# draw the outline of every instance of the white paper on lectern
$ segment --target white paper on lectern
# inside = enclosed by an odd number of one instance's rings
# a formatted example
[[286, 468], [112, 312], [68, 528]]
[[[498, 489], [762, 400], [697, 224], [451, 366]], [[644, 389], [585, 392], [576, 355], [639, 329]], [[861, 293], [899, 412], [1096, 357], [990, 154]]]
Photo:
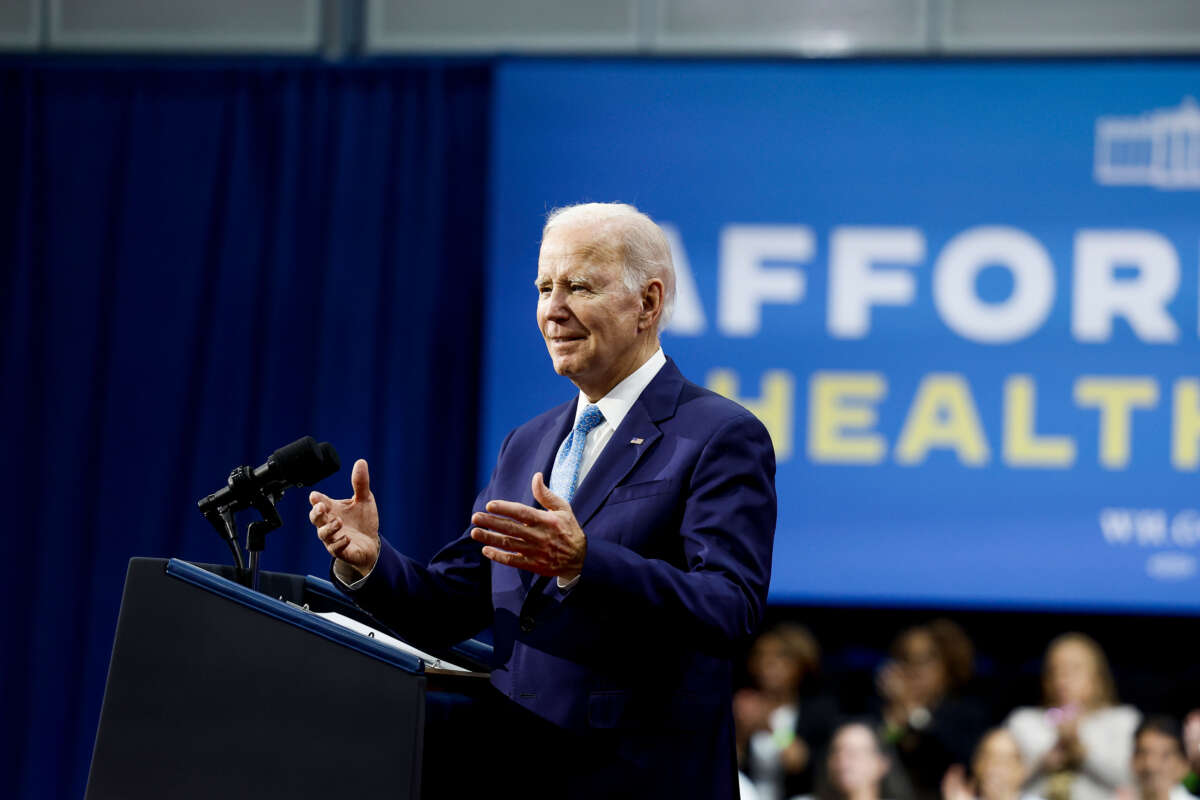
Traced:
[[371, 627], [336, 612], [313, 612], [319, 616], [343, 627], [414, 656], [420, 658], [427, 668], [467, 672], [466, 668], [437, 658], [402, 641]]

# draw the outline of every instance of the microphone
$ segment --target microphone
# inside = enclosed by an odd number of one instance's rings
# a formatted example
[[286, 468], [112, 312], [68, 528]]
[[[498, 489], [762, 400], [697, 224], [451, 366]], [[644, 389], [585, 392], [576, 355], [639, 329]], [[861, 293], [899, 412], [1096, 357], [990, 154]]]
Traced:
[[312, 485], [340, 470], [340, 460], [334, 447], [328, 442], [317, 443], [311, 436], [306, 436], [277, 450], [260, 466], [252, 470], [244, 467], [233, 470], [226, 486], [198, 501], [198, 509], [206, 515], [215, 511], [237, 511], [254, 505], [254, 498], [259, 492], [280, 495], [288, 488]]

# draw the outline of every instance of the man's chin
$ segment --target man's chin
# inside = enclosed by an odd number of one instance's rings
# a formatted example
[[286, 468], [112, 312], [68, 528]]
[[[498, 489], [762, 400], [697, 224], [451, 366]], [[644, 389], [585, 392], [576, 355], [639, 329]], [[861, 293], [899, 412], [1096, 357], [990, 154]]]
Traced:
[[588, 354], [576, 342], [571, 346], [563, 348], [551, 347], [547, 350], [557, 374], [568, 376], [582, 372], [589, 361]]
[[574, 366], [569, 359], [554, 358], [552, 355], [551, 359], [553, 368], [558, 375], [569, 378], [575, 373]]

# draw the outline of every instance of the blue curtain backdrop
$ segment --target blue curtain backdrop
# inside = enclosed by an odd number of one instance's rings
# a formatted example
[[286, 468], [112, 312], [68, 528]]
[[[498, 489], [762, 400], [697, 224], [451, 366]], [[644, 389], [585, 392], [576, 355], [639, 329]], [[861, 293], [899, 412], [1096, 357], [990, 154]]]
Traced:
[[[344, 469], [321, 488], [345, 496], [352, 459], [368, 458], [387, 535], [408, 552], [424, 557], [461, 530], [473, 495], [481, 318], [482, 238], [490, 78], [486, 65], [423, 62], [347, 67], [301, 62], [24, 62], [0, 63], [0, 278], [6, 577], [0, 584], [0, 741], [0, 794], [10, 798], [80, 797], [85, 784], [126, 565], [132, 555], [228, 562], [228, 552], [195, 510], [196, 499], [220, 486], [233, 465], [259, 463], [274, 449], [308, 432], [338, 447]], [[270, 535], [263, 564], [267, 569], [324, 574], [328, 563], [307, 521], [306, 490], [295, 490], [280, 504], [286, 527]]]

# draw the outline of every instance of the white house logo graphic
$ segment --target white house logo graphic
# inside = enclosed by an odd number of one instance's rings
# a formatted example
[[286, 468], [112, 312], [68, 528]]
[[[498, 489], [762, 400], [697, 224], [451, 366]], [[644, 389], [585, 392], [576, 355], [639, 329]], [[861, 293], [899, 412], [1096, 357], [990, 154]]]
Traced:
[[1200, 109], [1192, 97], [1187, 97], [1175, 108], [1158, 109], [1135, 116], [1103, 116], [1097, 119], [1095, 130], [1095, 181], [1104, 185], [1147, 186], [1168, 190], [1200, 189]]

